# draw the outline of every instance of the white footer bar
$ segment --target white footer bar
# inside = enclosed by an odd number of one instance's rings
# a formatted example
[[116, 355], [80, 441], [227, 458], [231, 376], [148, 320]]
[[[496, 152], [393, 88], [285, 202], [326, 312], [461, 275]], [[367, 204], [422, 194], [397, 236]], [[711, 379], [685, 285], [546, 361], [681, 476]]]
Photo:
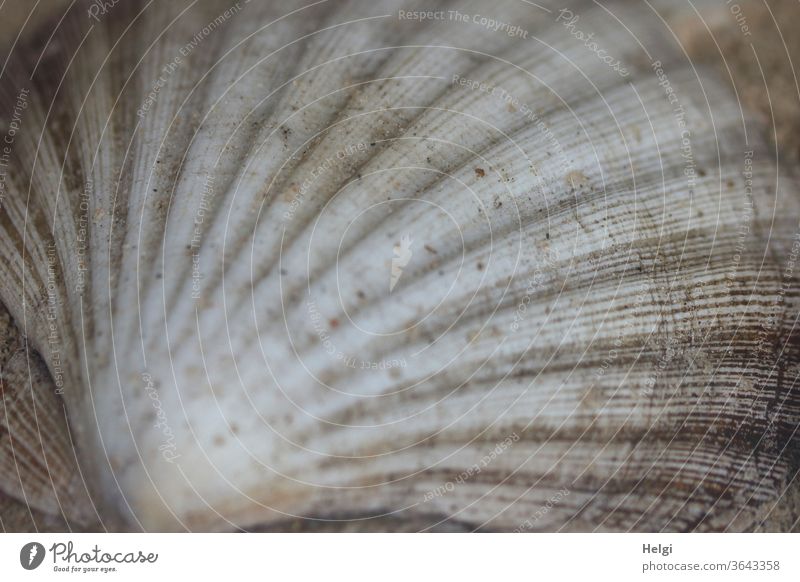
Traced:
[[0, 580], [164, 580], [171, 576], [201, 580], [218, 579], [233, 582], [247, 575], [266, 580], [385, 581], [419, 582], [436, 579], [461, 581], [586, 579], [591, 580], [789, 580], [800, 581], [800, 536], [777, 534], [334, 534], [5, 534], [0, 535]]

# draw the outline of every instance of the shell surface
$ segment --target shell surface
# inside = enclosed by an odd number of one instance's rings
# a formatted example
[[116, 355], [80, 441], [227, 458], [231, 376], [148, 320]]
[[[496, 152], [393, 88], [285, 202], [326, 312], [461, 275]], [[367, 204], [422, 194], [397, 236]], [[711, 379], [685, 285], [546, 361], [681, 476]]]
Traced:
[[744, 109], [726, 79], [690, 60], [657, 9], [647, 4], [574, 2], [570, 7], [516, 0], [447, 2], [432, 12], [424, 2], [327, 1], [313, 3], [125, 2], [94, 13], [90, 2], [68, 8], [64, 19], [9, 60], [3, 75], [3, 110], [20, 113], [0, 220], [1, 296], [33, 350], [44, 360], [66, 405], [72, 443], [57, 462], [78, 463], [92, 501], [76, 506], [68, 520], [87, 524], [96, 510], [106, 528], [134, 530], [209, 530], [271, 528], [298, 518], [362, 524], [407, 519], [418, 529], [567, 530], [741, 530], [758, 528], [797, 474], [798, 372], [798, 178], [781, 165], [761, 122]]

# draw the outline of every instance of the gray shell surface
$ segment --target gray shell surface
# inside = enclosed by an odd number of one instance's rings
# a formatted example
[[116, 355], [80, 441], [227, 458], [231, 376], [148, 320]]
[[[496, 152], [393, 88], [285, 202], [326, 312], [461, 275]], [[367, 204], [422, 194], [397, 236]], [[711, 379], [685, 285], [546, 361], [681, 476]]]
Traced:
[[[41, 358], [49, 371], [41, 398], [63, 397], [67, 415], [53, 416], [55, 491], [39, 495], [41, 511], [61, 513], [68, 486], [90, 494], [64, 518], [121, 530], [215, 530], [280, 528], [298, 518], [348, 525], [509, 531], [750, 530], [759, 528], [797, 474], [798, 373], [798, 178], [778, 161], [765, 122], [742, 107], [737, 93], [719, 72], [691, 61], [657, 9], [647, 3], [458, 2], [326, 1], [311, 3], [182, 1], [117, 3], [102, 10], [80, 2], [9, 58], [1, 81], [4, 118], [19, 113], [0, 216], [0, 296], [28, 342], [29, 358]], [[41, 420], [24, 411], [13, 415], [17, 434], [41, 435]], [[53, 482], [33, 470], [22, 480], [33, 485]]]

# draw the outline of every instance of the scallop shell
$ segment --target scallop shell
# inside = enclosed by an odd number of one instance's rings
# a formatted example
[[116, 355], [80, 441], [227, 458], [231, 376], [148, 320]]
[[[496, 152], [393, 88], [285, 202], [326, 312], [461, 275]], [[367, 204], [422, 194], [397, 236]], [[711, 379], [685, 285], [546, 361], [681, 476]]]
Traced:
[[281, 529], [294, 520], [361, 528], [403, 522], [417, 529], [559, 530], [746, 530], [760, 527], [797, 473], [797, 331], [798, 179], [777, 162], [762, 121], [743, 110], [729, 81], [689, 60], [657, 11], [646, 4], [574, 2], [570, 8], [515, 0], [446, 2], [428, 18], [429, 2], [329, 1], [313, 3], [137, 2], [74, 5], [9, 60], [3, 83], [3, 110], [19, 120], [0, 224], [0, 295], [34, 349], [63, 386], [71, 440], [94, 505], [103, 527], [125, 530]]

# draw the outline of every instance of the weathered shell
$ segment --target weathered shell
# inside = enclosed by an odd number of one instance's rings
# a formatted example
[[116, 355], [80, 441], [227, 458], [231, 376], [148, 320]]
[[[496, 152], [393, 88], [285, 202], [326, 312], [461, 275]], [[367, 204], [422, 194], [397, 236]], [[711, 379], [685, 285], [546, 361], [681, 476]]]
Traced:
[[758, 528], [797, 473], [798, 372], [798, 179], [777, 163], [761, 122], [744, 110], [723, 78], [689, 60], [656, 11], [646, 4], [575, 2], [570, 8], [515, 0], [447, 2], [441, 19], [419, 21], [401, 14], [430, 10], [428, 2], [331, 1], [313, 4], [201, 2], [119, 3], [92, 14], [92, 3], [72, 7], [61, 22], [8, 61], [3, 83], [4, 110], [21, 112], [0, 223], [1, 297], [63, 390], [75, 450], [104, 526], [123, 530], [277, 528], [297, 517], [321, 520], [408, 520], [416, 529], [579, 530], [736, 530]]
[[4, 309], [0, 313], [0, 337], [3, 341], [0, 351], [0, 397], [2, 404], [0, 415], [0, 531], [39, 530], [62, 530], [68, 527], [82, 527], [93, 521], [90, 501], [75, 456], [75, 451], [70, 438], [64, 406], [46, 366], [36, 353], [26, 354], [26, 347]]

